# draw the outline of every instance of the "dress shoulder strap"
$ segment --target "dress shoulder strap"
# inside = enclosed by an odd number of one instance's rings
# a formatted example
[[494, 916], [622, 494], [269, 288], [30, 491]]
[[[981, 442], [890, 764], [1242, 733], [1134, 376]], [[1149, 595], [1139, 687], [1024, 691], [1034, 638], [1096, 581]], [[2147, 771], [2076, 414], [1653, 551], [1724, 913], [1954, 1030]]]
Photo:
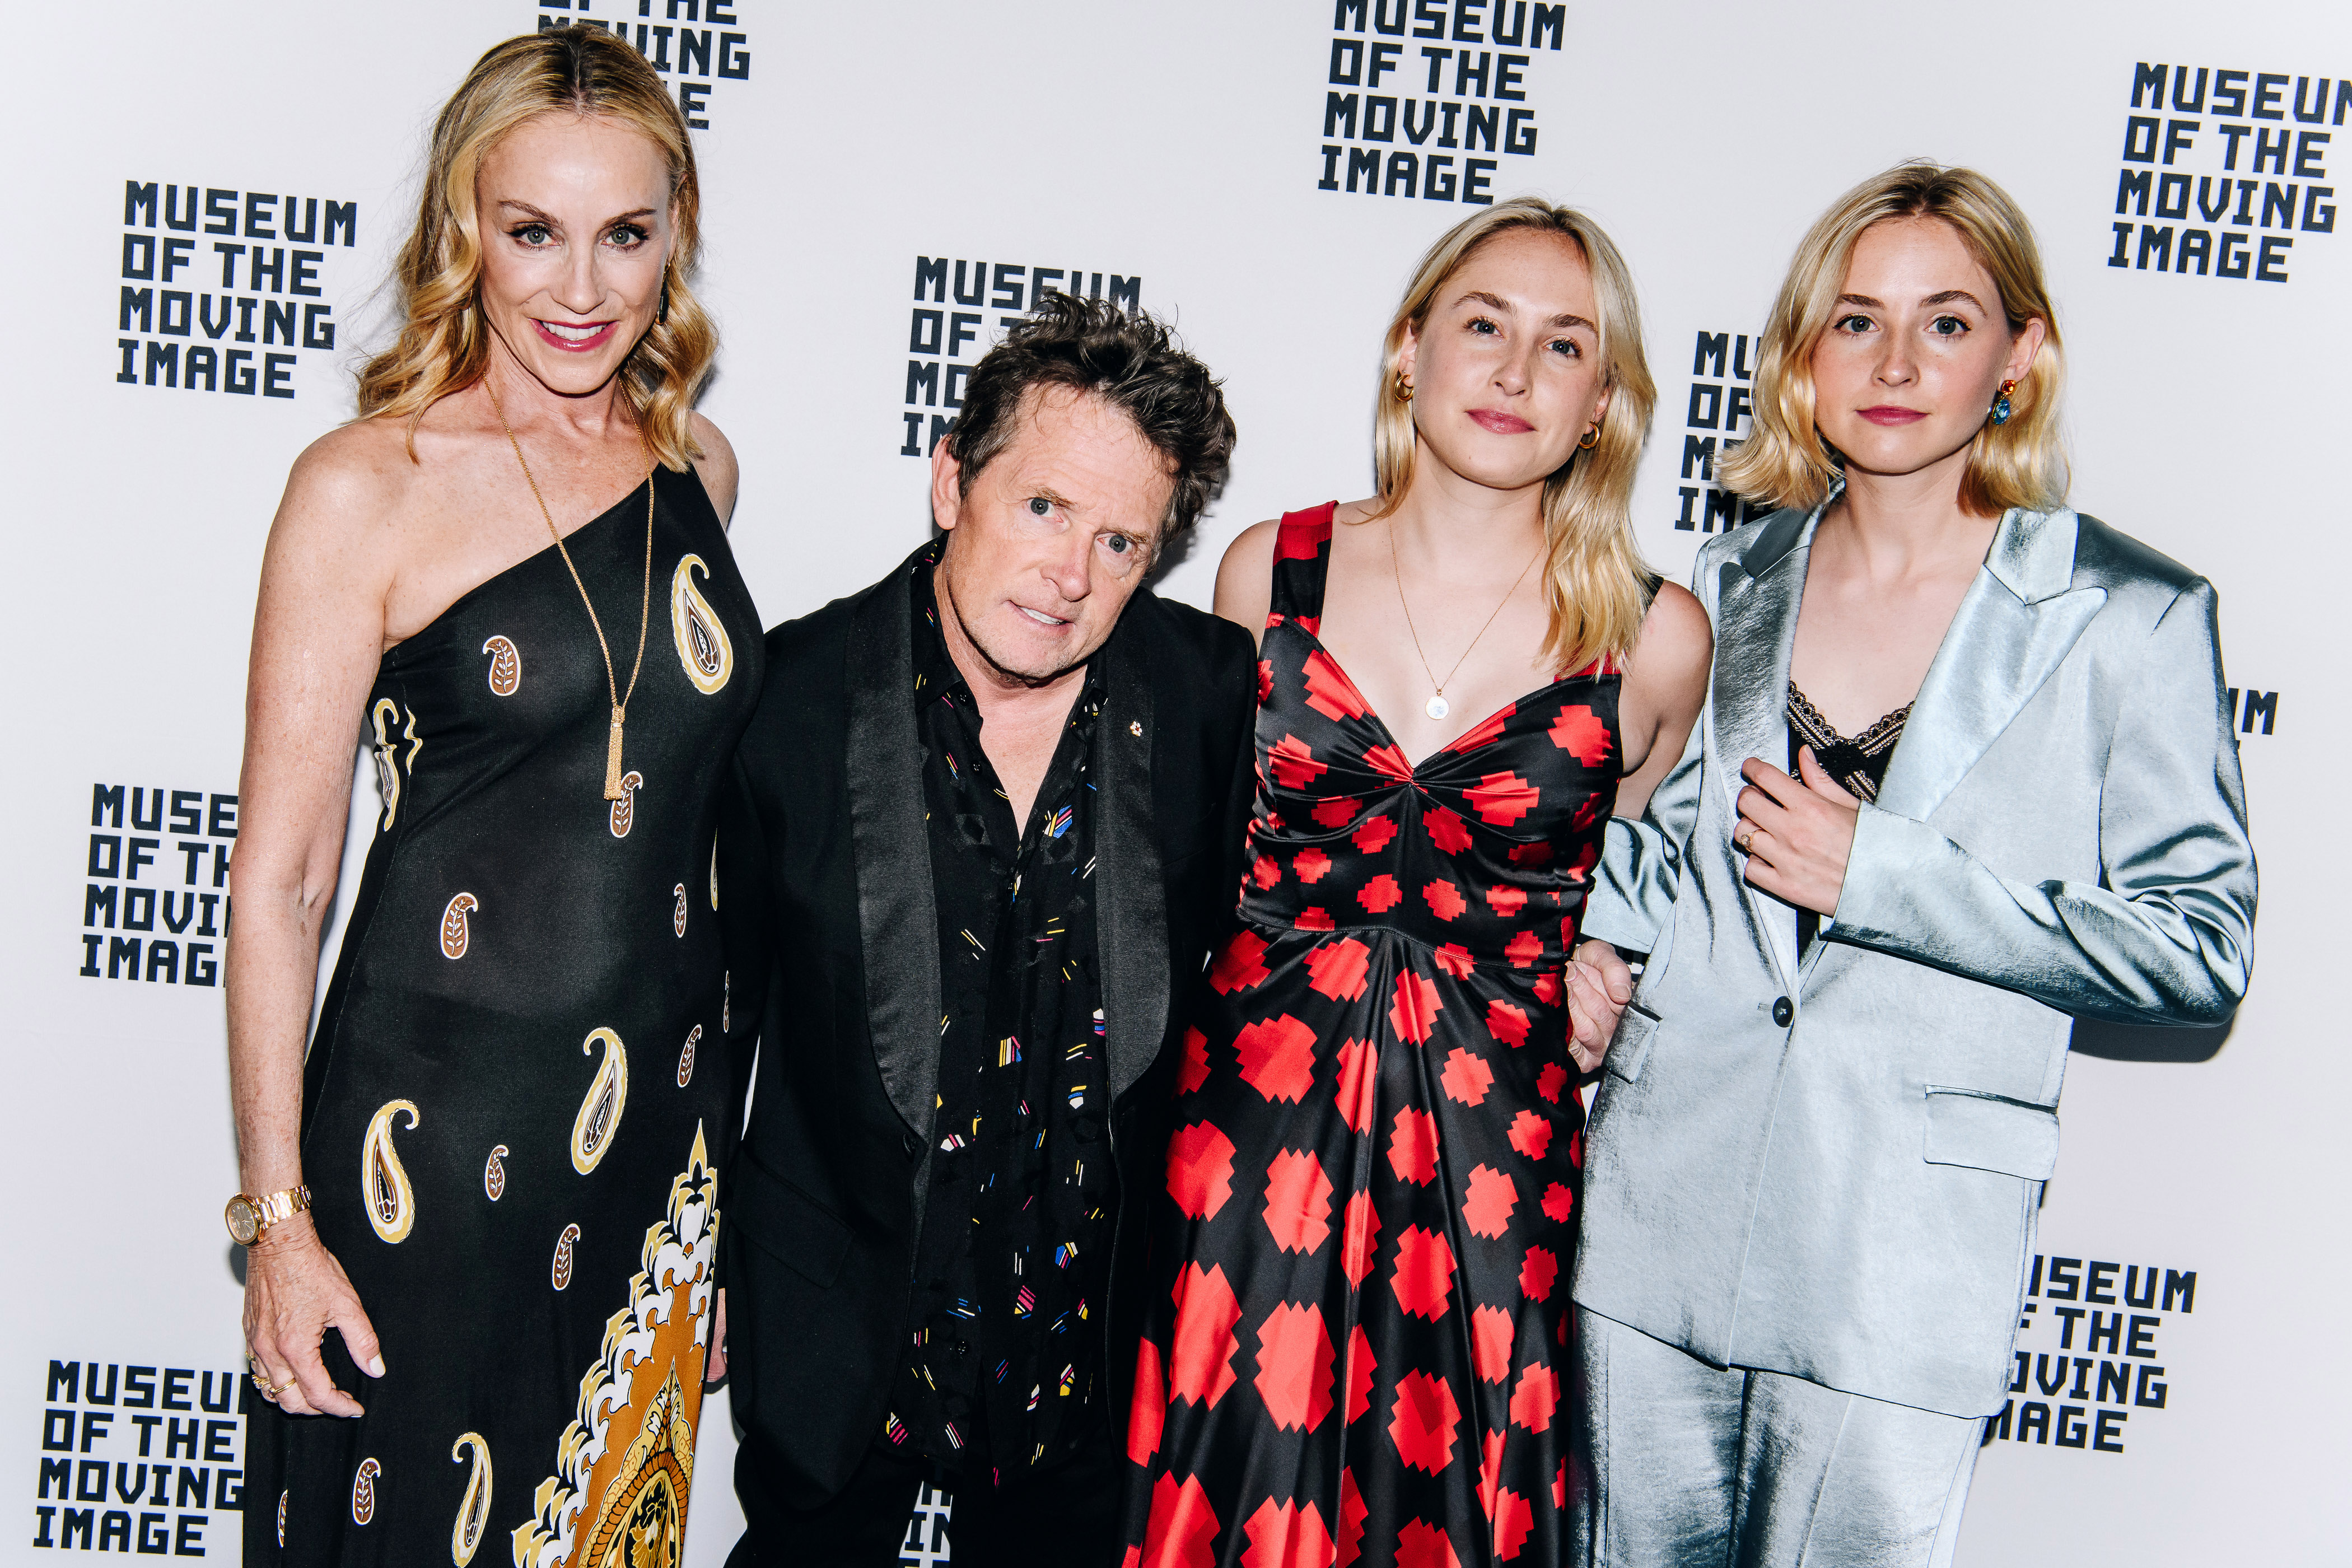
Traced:
[[1318, 631], [1337, 500], [1312, 509], [1286, 513], [1280, 519], [1275, 549], [1269, 609], [1269, 627], [1286, 619], [1300, 621], [1311, 636]]

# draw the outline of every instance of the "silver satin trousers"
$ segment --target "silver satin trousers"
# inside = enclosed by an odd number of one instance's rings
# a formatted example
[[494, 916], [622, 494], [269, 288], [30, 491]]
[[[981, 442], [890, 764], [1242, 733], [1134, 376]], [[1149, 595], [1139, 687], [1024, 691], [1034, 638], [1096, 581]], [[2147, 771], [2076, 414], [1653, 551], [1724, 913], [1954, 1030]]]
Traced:
[[1717, 1366], [1579, 1306], [1575, 1315], [1579, 1371], [1584, 1386], [1576, 1431], [1578, 1479], [1568, 1563], [1595, 1568], [1948, 1568], [1984, 1423], [1843, 1393], [1787, 1374]]

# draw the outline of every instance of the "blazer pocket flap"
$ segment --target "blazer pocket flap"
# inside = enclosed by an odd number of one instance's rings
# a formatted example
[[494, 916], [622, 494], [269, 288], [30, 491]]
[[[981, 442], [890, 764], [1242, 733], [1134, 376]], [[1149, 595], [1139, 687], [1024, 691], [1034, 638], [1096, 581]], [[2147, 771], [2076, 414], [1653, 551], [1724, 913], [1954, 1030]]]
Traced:
[[1987, 1170], [2033, 1181], [2047, 1181], [2054, 1168], [2060, 1140], [2060, 1124], [2053, 1106], [2044, 1106], [1979, 1090], [1927, 1086], [1925, 1163]]
[[1624, 1008], [1603, 1061], [1606, 1071], [1626, 1081], [1637, 1081], [1641, 1074], [1655, 1032], [1661, 1021], [1658, 1016], [1633, 1003]]
[[769, 1173], [747, 1154], [737, 1163], [737, 1186], [726, 1218], [732, 1221], [753, 1245], [821, 1289], [830, 1288], [839, 1276], [851, 1239], [850, 1226], [790, 1183]]

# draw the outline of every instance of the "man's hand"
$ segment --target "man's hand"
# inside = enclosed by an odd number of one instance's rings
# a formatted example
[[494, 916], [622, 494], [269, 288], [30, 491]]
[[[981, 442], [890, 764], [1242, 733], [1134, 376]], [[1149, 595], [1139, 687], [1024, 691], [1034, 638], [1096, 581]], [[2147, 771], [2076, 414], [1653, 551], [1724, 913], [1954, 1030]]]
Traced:
[[1600, 1067], [1624, 1005], [1631, 1000], [1633, 987], [1632, 971], [1611, 944], [1595, 939], [1581, 942], [1573, 952], [1567, 973], [1570, 1023], [1569, 1050], [1580, 1073], [1590, 1073]]
[[1748, 783], [1738, 798], [1740, 817], [1733, 831], [1734, 847], [1748, 858], [1745, 880], [1769, 894], [1826, 917], [1834, 916], [1858, 824], [1860, 802], [1838, 785], [1807, 746], [1800, 751], [1801, 781], [1757, 758], [1748, 758], [1740, 770]]

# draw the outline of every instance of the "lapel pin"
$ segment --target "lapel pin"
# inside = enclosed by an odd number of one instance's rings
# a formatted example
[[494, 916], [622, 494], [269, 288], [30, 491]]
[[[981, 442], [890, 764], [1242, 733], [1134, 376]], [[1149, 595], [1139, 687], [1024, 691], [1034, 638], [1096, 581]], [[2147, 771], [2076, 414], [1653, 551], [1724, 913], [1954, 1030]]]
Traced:
[[1139, 738], [1143, 735], [1143, 727], [1139, 721], [1130, 721], [1129, 727], [1131, 735]]

